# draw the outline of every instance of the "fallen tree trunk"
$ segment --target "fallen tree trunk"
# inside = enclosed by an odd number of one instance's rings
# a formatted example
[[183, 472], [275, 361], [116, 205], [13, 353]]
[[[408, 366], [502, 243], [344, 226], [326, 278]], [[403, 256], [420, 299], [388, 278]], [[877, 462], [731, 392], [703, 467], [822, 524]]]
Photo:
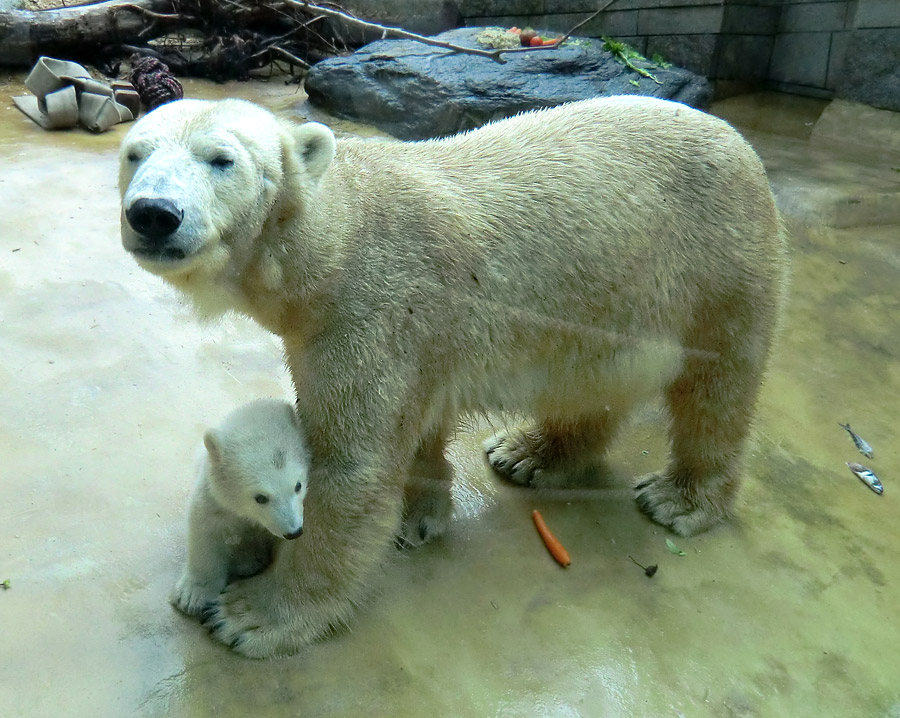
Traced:
[[316, 6], [290, 5], [282, 0], [108, 0], [98, 3], [48, 10], [32, 11], [18, 10], [0, 11], [0, 66], [30, 67], [41, 54], [94, 65], [107, 74], [118, 75], [118, 61], [131, 58], [135, 54], [152, 56], [166, 63], [174, 73], [218, 80], [247, 78], [251, 71], [277, 63], [291, 74], [308, 70], [310, 63], [341, 52], [340, 42], [316, 13]]
[[0, 12], [0, 65], [15, 67], [30, 67], [39, 55], [55, 55], [69, 59], [96, 59], [87, 57], [95, 54], [109, 44], [129, 44], [145, 42], [151, 27], [156, 37], [186, 22], [184, 18], [171, 12], [173, 8], [171, 0], [110, 0], [101, 3], [39, 11], [12, 10]]

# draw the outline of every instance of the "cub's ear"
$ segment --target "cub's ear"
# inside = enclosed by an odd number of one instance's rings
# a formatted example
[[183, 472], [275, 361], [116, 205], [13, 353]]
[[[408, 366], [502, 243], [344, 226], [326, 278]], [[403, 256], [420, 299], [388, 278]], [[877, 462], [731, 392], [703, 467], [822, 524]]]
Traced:
[[326, 125], [315, 122], [307, 122], [293, 130], [297, 160], [302, 164], [313, 181], [318, 182], [324, 174], [334, 157], [336, 149], [336, 140], [334, 134]]
[[209, 455], [211, 461], [215, 463], [219, 463], [221, 456], [221, 445], [220, 440], [214, 429], [209, 429], [204, 433], [203, 441]]
[[292, 425], [299, 429], [301, 427], [299, 418], [293, 405], [289, 403], [285, 403], [285, 408], [289, 416]]

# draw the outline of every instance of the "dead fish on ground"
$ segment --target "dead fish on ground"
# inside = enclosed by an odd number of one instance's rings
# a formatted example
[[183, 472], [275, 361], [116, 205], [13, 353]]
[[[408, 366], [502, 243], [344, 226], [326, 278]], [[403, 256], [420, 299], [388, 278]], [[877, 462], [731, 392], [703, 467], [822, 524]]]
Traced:
[[847, 431], [850, 435], [859, 452], [868, 458], [873, 458], [873, 450], [869, 444], [851, 429], [850, 425], [838, 422], [838, 425]]
[[861, 464], [855, 463], [847, 462], [847, 466], [857, 477], [877, 494], [882, 495], [884, 490], [881, 482], [875, 474], [869, 469]]

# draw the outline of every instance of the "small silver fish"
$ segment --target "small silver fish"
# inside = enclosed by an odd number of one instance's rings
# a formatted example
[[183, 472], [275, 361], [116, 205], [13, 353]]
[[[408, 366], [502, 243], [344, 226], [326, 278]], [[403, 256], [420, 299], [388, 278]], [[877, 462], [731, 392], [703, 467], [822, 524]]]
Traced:
[[850, 435], [855, 445], [859, 452], [868, 458], [873, 458], [873, 449], [868, 443], [852, 430], [849, 424], [845, 424], [838, 422], [838, 425], [847, 431]]
[[872, 471], [863, 465], [856, 463], [847, 462], [847, 465], [851, 471], [855, 475], [872, 490], [881, 496], [884, 491], [882, 483]]

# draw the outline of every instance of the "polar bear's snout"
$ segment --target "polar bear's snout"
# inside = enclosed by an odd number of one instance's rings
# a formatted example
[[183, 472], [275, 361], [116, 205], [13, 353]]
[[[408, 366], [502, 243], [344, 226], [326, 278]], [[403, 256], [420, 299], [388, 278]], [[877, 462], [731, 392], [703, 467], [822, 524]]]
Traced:
[[178, 247], [167, 246], [172, 236], [181, 224], [184, 217], [184, 210], [178, 207], [170, 200], [163, 198], [139, 198], [125, 212], [127, 222], [140, 237], [144, 248], [160, 253], [172, 253], [174, 258], [183, 258], [185, 254], [184, 250]]
[[190, 165], [178, 166], [179, 154], [173, 157], [157, 152], [145, 159], [129, 182], [122, 200], [122, 238], [124, 247], [140, 261], [149, 262], [148, 268], [179, 265], [199, 252], [215, 233], [210, 229], [209, 200], [197, 168]]
[[301, 536], [303, 532], [303, 528], [301, 525], [300, 528], [293, 532], [289, 534], [284, 534], [284, 538], [288, 540], [292, 540], [297, 538]]

